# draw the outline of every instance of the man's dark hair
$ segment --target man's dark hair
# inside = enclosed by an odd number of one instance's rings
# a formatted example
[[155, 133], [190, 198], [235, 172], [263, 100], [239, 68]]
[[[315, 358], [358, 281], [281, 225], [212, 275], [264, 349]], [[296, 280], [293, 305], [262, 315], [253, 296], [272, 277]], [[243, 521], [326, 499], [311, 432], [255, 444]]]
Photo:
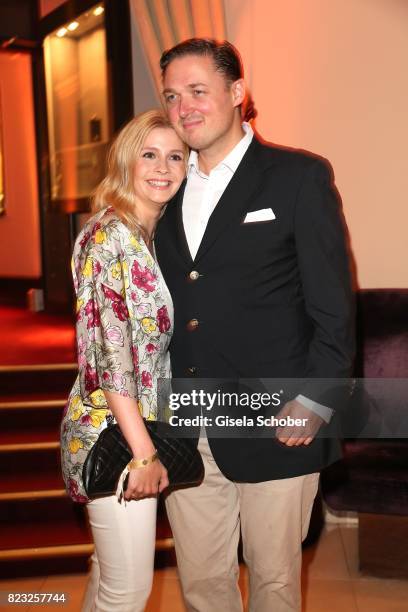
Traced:
[[227, 41], [218, 41], [214, 39], [206, 38], [191, 38], [176, 45], [162, 54], [160, 61], [160, 66], [163, 77], [168, 66], [174, 59], [190, 55], [207, 56], [212, 58], [217, 71], [221, 72], [229, 84], [243, 77], [243, 71], [242, 62], [239, 53], [235, 47]]

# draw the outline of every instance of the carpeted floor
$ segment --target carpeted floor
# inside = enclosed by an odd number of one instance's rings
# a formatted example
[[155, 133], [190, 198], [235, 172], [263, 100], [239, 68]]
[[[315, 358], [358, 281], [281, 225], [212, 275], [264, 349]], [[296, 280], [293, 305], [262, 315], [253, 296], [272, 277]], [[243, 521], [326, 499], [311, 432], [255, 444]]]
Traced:
[[24, 308], [0, 306], [0, 366], [11, 365], [26, 365], [56, 363], [71, 363], [76, 361], [74, 340], [75, 336], [74, 324], [70, 318], [65, 316], [49, 315], [42, 313], [33, 313]]

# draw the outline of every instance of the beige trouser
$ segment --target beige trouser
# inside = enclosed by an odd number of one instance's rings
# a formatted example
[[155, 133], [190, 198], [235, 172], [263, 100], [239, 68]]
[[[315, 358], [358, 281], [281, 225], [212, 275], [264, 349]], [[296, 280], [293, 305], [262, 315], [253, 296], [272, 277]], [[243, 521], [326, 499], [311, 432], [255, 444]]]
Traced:
[[87, 508], [95, 546], [95, 552], [92, 558], [91, 572], [82, 607], [82, 612], [143, 612], [150, 593], [153, 579], [156, 526], [157, 498], [149, 498], [119, 503], [115, 495], [94, 500], [87, 504]]
[[313, 502], [317, 491], [319, 474], [315, 473], [303, 476], [257, 483], [238, 483], [228, 480], [219, 470], [213, 458], [206, 438], [201, 438], [198, 447], [202, 455], [205, 468], [205, 480], [200, 486], [171, 492], [166, 502], [167, 510], [174, 536], [178, 566], [186, 605], [188, 612], [242, 612], [242, 602], [237, 580], [239, 571], [237, 549], [241, 526], [244, 558], [249, 571], [249, 612], [298, 612], [301, 608], [300, 578], [301, 574], [301, 543], [307, 534]]

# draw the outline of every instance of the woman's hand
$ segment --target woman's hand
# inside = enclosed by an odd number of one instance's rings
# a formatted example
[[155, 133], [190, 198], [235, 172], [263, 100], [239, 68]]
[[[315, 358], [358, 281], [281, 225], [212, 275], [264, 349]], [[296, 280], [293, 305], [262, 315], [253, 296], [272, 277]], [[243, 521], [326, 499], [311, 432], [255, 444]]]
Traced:
[[[148, 458], [157, 453], [141, 416], [135, 399], [104, 390], [110, 408], [128, 444], [135, 459]], [[167, 471], [160, 461], [157, 459], [146, 466], [130, 469], [128, 477], [128, 484], [124, 496], [125, 500], [139, 499], [156, 495], [164, 490], [169, 484]]]
[[154, 496], [163, 491], [169, 484], [167, 470], [159, 460], [157, 460], [145, 467], [131, 469], [129, 472], [128, 485], [123, 497], [127, 500], [138, 499]]

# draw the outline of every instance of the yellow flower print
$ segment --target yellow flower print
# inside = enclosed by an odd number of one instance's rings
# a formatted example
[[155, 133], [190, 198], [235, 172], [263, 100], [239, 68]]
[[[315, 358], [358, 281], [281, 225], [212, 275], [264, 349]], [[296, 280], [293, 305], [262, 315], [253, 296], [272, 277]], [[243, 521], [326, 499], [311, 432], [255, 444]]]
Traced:
[[142, 248], [140, 244], [133, 235], [130, 238], [130, 243], [134, 249], [138, 252], [139, 252], [143, 249]]
[[80, 310], [84, 303], [84, 299], [80, 298], [78, 298], [76, 304], [76, 312], [78, 313]]
[[102, 424], [106, 417], [107, 411], [106, 409], [92, 409], [89, 414], [89, 415], [91, 422], [92, 427], [97, 428]]
[[124, 282], [125, 289], [129, 288], [129, 269], [128, 262], [124, 260], [123, 262], [122, 260], [122, 270]]
[[103, 244], [106, 240], [107, 239], [106, 232], [103, 230], [97, 230], [94, 237], [95, 243], [99, 244]]
[[77, 395], [72, 398], [70, 405], [70, 418], [73, 422], [74, 421], [78, 420], [83, 413], [84, 409], [80, 395]]
[[98, 407], [102, 407], [100, 406], [106, 407], [107, 403], [106, 400], [105, 395], [101, 389], [97, 389], [91, 393], [89, 397], [93, 406]]
[[82, 274], [87, 277], [89, 277], [92, 275], [93, 265], [93, 261], [91, 257], [87, 257], [85, 264], [82, 270]]
[[151, 411], [149, 411], [149, 415], [146, 418], [146, 420], [152, 421], [156, 420], [156, 418], [153, 412]]
[[73, 409], [77, 408], [80, 403], [81, 405], [81, 396], [78, 394], [74, 396], [71, 401], [71, 408]]
[[72, 421], [76, 421], [80, 418], [84, 411], [83, 407], [79, 407], [71, 411], [71, 417], [70, 417]]
[[78, 450], [83, 448], [84, 447], [83, 442], [81, 439], [77, 438], [72, 438], [69, 443], [69, 449], [72, 454], [76, 454], [78, 451]]
[[157, 329], [156, 322], [153, 318], [149, 317], [145, 317], [141, 320], [141, 324], [143, 329], [146, 333], [151, 333], [155, 331]]
[[113, 265], [111, 267], [111, 271], [112, 277], [118, 280], [120, 280], [122, 276], [122, 267], [120, 262], [118, 261]]
[[143, 416], [143, 406], [141, 401], [140, 398], [137, 402], [138, 409], [140, 414]]

